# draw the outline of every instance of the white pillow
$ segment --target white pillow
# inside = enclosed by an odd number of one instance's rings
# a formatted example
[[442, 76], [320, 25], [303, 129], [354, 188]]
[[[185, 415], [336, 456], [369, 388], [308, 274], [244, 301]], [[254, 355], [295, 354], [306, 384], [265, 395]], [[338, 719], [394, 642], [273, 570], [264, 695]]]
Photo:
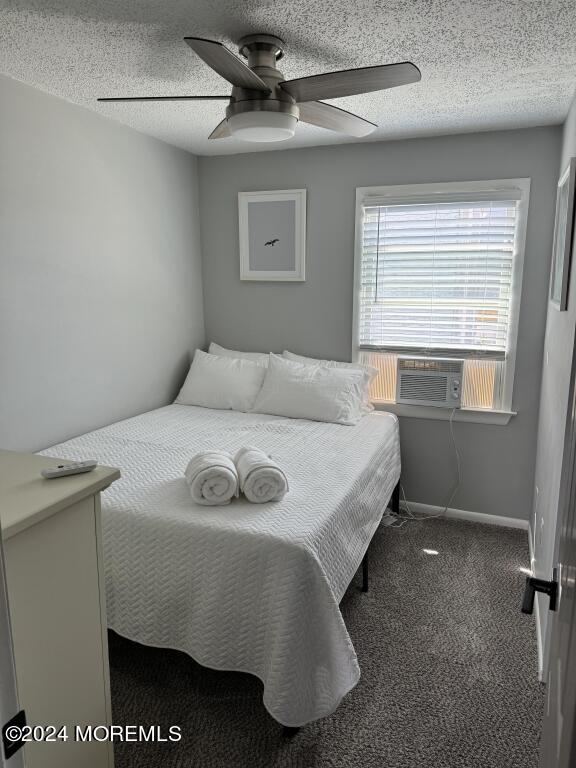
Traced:
[[206, 408], [225, 409], [247, 412], [251, 410], [262, 385], [267, 369], [253, 361], [244, 359], [220, 357], [196, 350], [188, 375], [175, 402], [180, 404], [201, 406]]
[[283, 353], [283, 357], [290, 360], [304, 364], [315, 365], [319, 365], [331, 368], [341, 368], [353, 370], [363, 370], [365, 375], [364, 382], [364, 391], [362, 407], [365, 412], [375, 410], [370, 399], [370, 386], [374, 379], [378, 374], [378, 370], [374, 367], [361, 363], [353, 363], [318, 359], [297, 355], [286, 350]]
[[282, 416], [351, 425], [356, 424], [362, 416], [362, 400], [364, 384], [364, 372], [360, 370], [349, 370], [294, 362], [271, 353], [269, 366], [261, 389], [252, 410], [256, 412]]
[[242, 352], [225, 348], [211, 341], [208, 352], [213, 355], [230, 358], [245, 359], [256, 362], [267, 367], [269, 360], [269, 356], [267, 353], [251, 352]]

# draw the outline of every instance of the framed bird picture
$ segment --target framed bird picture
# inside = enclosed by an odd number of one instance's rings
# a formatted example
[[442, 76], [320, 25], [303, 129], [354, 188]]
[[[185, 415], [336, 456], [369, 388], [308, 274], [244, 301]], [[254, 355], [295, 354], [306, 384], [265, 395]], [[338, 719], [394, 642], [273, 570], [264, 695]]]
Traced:
[[572, 157], [558, 183], [552, 265], [552, 274], [550, 284], [550, 299], [553, 305], [560, 311], [566, 311], [568, 306], [568, 289], [576, 213], [575, 209], [576, 189], [576, 157]]
[[239, 192], [239, 226], [240, 276], [241, 280], [258, 281], [305, 281], [306, 205], [306, 189]]

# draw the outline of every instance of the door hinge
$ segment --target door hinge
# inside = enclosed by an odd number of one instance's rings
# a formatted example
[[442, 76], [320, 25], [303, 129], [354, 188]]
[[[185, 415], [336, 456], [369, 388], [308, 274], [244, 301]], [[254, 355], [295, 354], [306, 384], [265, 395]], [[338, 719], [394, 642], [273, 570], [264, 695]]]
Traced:
[[3, 725], [2, 730], [2, 739], [5, 759], [7, 760], [20, 750], [24, 743], [24, 738], [23, 729], [26, 725], [26, 717], [25, 710], [20, 710], [14, 717]]
[[531, 576], [526, 577], [526, 582], [524, 595], [521, 612], [528, 614], [532, 614], [534, 605], [535, 593], [537, 591], [549, 595], [549, 611], [555, 611], [556, 609], [558, 590], [558, 572], [554, 567], [552, 580], [548, 581]]

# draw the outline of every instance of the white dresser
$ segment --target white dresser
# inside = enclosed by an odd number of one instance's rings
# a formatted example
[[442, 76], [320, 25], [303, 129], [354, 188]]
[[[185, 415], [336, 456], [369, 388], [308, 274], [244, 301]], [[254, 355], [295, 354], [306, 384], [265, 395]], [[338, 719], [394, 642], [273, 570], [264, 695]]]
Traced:
[[56, 459], [0, 450], [0, 514], [10, 615], [12, 626], [18, 695], [29, 725], [67, 725], [70, 738], [65, 742], [27, 744], [24, 748], [26, 768], [113, 768], [113, 746], [107, 742], [81, 742], [74, 740], [74, 725], [111, 725], [109, 676], [100, 516], [100, 492], [120, 476], [118, 469], [99, 467], [89, 473], [48, 480], [41, 478], [40, 469], [62, 463]]

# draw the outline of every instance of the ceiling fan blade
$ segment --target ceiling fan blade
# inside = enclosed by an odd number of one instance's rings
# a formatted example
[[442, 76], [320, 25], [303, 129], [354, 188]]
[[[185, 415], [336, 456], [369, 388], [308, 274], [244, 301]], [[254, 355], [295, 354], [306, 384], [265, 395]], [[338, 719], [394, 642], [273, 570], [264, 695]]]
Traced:
[[376, 129], [376, 125], [352, 113], [319, 101], [298, 103], [301, 121], [317, 126], [357, 137], [364, 137]]
[[235, 55], [219, 42], [201, 38], [187, 37], [183, 39], [195, 52], [201, 58], [214, 70], [234, 86], [270, 93], [270, 89], [265, 82]]
[[202, 100], [222, 100], [229, 101], [231, 96], [136, 96], [134, 97], [112, 97], [98, 98], [97, 101], [104, 102], [122, 102], [145, 101], [179, 101]]
[[209, 140], [213, 139], [217, 139], [226, 138], [232, 135], [229, 129], [227, 119], [225, 119], [220, 122], [208, 137]]
[[420, 70], [413, 64], [409, 62], [402, 62], [393, 64], [345, 70], [311, 76], [283, 82], [279, 85], [299, 102], [305, 102], [350, 96], [386, 89], [419, 81], [421, 77]]

